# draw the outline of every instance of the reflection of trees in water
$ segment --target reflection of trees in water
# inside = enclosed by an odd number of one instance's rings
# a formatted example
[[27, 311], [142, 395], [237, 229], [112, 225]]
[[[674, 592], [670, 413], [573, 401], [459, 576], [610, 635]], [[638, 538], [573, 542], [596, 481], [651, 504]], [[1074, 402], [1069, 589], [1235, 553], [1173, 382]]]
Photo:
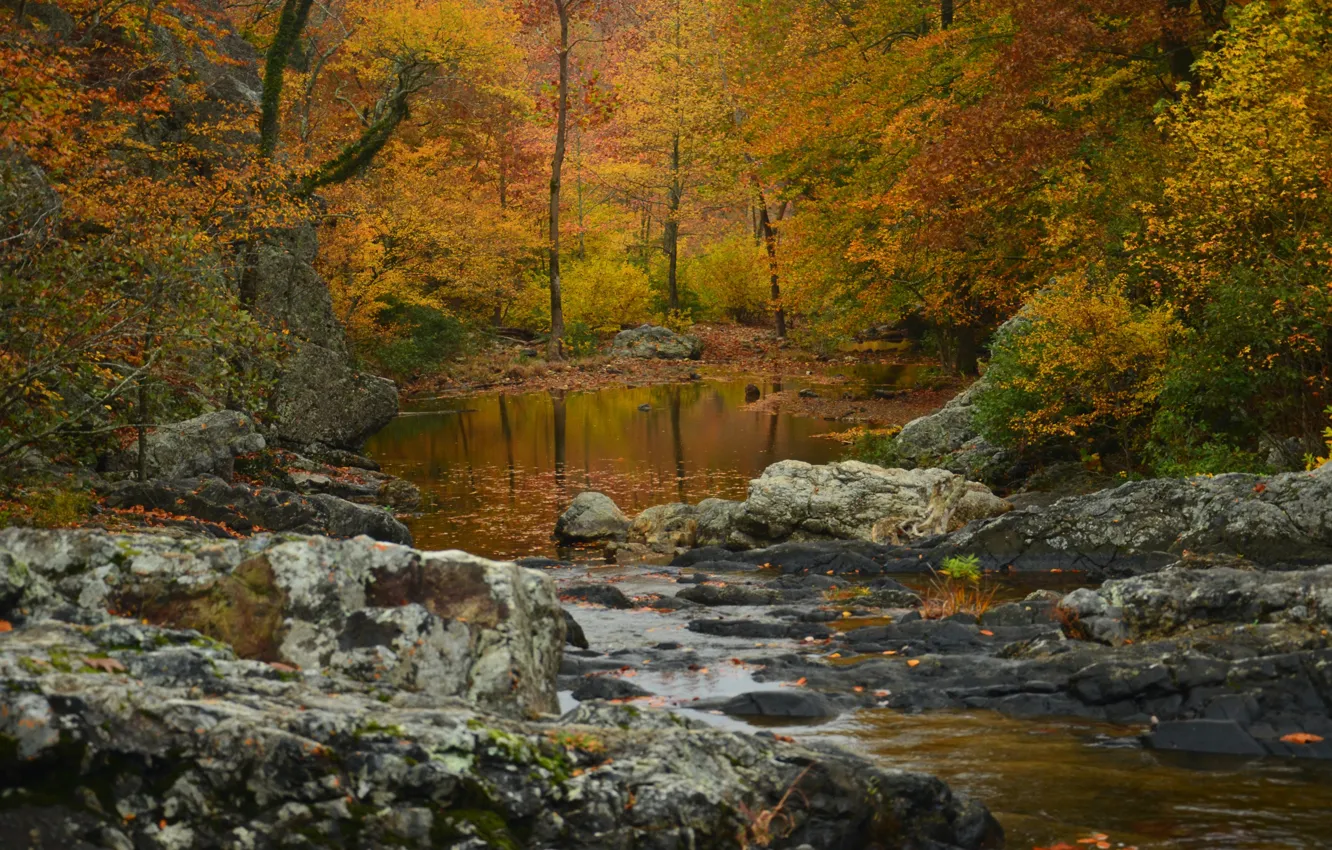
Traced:
[[512, 429], [510, 424], [507, 406], [507, 400], [505, 394], [501, 393], [498, 397], [498, 406], [501, 429], [506, 455], [508, 478], [508, 500], [510, 505], [514, 504], [515, 484], [515, 470]]
[[556, 485], [563, 494], [566, 484], [566, 404], [564, 390], [550, 389], [550, 394], [553, 406], [554, 467]]
[[[454, 410], [400, 418], [371, 440], [368, 450], [388, 471], [410, 479], [432, 498], [433, 509], [408, 523], [424, 548], [460, 548], [494, 558], [553, 553], [550, 535], [556, 517], [574, 493], [587, 488], [605, 492], [628, 513], [656, 504], [714, 497], [743, 499], [748, 481], [770, 463], [788, 456], [819, 463], [834, 459], [842, 452], [834, 442], [809, 438], [830, 426], [817, 420], [773, 417], [741, 410], [744, 383], [696, 382], [672, 386], [628, 387], [598, 392], [548, 392], [486, 396], [456, 401]], [[654, 407], [649, 413], [637, 410], [645, 401]]]
[[[685, 483], [686, 473], [680, 425], [681, 387], [676, 385], [669, 397], [670, 421], [672, 442], [674, 454], [677, 497], [682, 503], [685, 499]], [[697, 393], [693, 400], [697, 400]]]

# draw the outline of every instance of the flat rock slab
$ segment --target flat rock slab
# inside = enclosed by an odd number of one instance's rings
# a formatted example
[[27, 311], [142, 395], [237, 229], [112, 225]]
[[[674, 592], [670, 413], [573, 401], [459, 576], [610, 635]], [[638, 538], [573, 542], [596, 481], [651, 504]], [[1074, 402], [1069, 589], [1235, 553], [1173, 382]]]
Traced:
[[838, 716], [841, 712], [827, 698], [817, 692], [796, 688], [792, 689], [756, 691], [737, 696], [720, 705], [721, 710], [730, 716], [803, 719], [829, 719]]

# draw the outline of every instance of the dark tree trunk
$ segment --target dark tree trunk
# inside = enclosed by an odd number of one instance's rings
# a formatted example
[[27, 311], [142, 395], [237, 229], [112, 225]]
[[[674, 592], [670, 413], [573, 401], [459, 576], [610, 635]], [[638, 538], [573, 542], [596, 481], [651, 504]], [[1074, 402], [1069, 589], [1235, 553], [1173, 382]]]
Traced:
[[680, 173], [680, 139], [678, 131], [673, 138], [670, 166], [671, 179], [667, 195], [668, 216], [665, 224], [663, 242], [668, 261], [668, 272], [667, 276], [669, 309], [676, 312], [680, 309], [677, 278], [679, 223], [679, 215], [682, 193]]
[[551, 313], [551, 330], [547, 355], [550, 360], [563, 359], [562, 346], [564, 324], [562, 308], [560, 269], [560, 234], [559, 227], [561, 174], [567, 139], [569, 73], [569, 0], [555, 0], [560, 26], [559, 66], [556, 140], [552, 163], [550, 186], [549, 221], [550, 240], [549, 257], [549, 282]]

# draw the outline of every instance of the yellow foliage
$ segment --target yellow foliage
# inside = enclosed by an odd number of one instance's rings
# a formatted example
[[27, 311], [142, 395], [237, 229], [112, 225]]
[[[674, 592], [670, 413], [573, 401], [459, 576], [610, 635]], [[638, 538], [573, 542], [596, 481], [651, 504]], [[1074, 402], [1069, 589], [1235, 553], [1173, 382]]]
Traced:
[[982, 401], [982, 419], [1023, 446], [1055, 438], [1084, 436], [1096, 428], [1121, 426], [1148, 412], [1163, 388], [1169, 345], [1179, 326], [1168, 308], [1136, 309], [1124, 295], [1122, 280], [1099, 286], [1080, 273], [1069, 274], [1036, 295], [1017, 320], [1021, 324], [997, 345], [989, 379], [991, 388]]

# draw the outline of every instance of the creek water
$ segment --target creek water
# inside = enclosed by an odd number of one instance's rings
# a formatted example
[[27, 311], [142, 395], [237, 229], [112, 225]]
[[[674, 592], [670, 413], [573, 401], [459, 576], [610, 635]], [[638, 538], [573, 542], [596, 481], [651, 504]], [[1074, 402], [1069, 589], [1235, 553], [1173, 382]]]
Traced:
[[[587, 489], [605, 492], [629, 515], [656, 504], [713, 497], [739, 499], [745, 496], [748, 481], [776, 460], [795, 459], [821, 464], [843, 456], [843, 445], [820, 435], [848, 427], [840, 423], [744, 410], [746, 381], [617, 388], [593, 392], [496, 394], [415, 403], [368, 442], [367, 451], [386, 471], [414, 482], [428, 499], [427, 510], [407, 521], [419, 548], [459, 548], [488, 558], [558, 554], [551, 535], [557, 517], [573, 496]], [[776, 391], [771, 381], [759, 384], [763, 393]]]
[[[821, 435], [845, 427], [837, 423], [744, 410], [744, 380], [557, 394], [485, 395], [415, 404], [370, 442], [366, 450], [390, 472], [417, 483], [428, 499], [427, 508], [409, 523], [421, 549], [458, 548], [491, 558], [558, 554], [550, 535], [558, 513], [572, 496], [587, 488], [607, 492], [629, 515], [654, 504], [711, 497], [743, 498], [747, 482], [774, 461], [791, 458], [821, 463], [843, 456], [843, 446]], [[1332, 847], [1332, 765], [1288, 760], [1189, 756], [1145, 750], [1136, 743], [1140, 729], [1077, 721], [1012, 719], [986, 712], [943, 712], [909, 715], [871, 708], [820, 726], [784, 726], [780, 732], [805, 740], [830, 739], [892, 767], [931, 773], [988, 804], [1006, 829], [1009, 849], [1070, 844], [1104, 833], [1109, 846], [1156, 850], [1255, 850]], [[597, 651], [623, 653], [667, 639], [715, 643], [713, 654], [740, 654], [750, 642], [706, 637], [686, 631], [687, 615], [617, 611], [582, 606], [572, 609]], [[713, 664], [696, 672], [657, 673], [644, 668], [635, 680], [670, 706], [772, 686], [758, 682], [744, 665]], [[675, 592], [664, 578], [634, 579], [620, 586], [628, 592]], [[910, 382], [909, 372], [855, 375], [871, 387]], [[555, 570], [560, 582], [593, 580], [608, 568]], [[1033, 577], [1021, 576], [999, 596], [1012, 599], [1029, 591]], [[1076, 574], [1041, 578], [1059, 590], [1078, 585]], [[704, 712], [692, 712], [722, 726], [743, 727], [745, 722]]]

